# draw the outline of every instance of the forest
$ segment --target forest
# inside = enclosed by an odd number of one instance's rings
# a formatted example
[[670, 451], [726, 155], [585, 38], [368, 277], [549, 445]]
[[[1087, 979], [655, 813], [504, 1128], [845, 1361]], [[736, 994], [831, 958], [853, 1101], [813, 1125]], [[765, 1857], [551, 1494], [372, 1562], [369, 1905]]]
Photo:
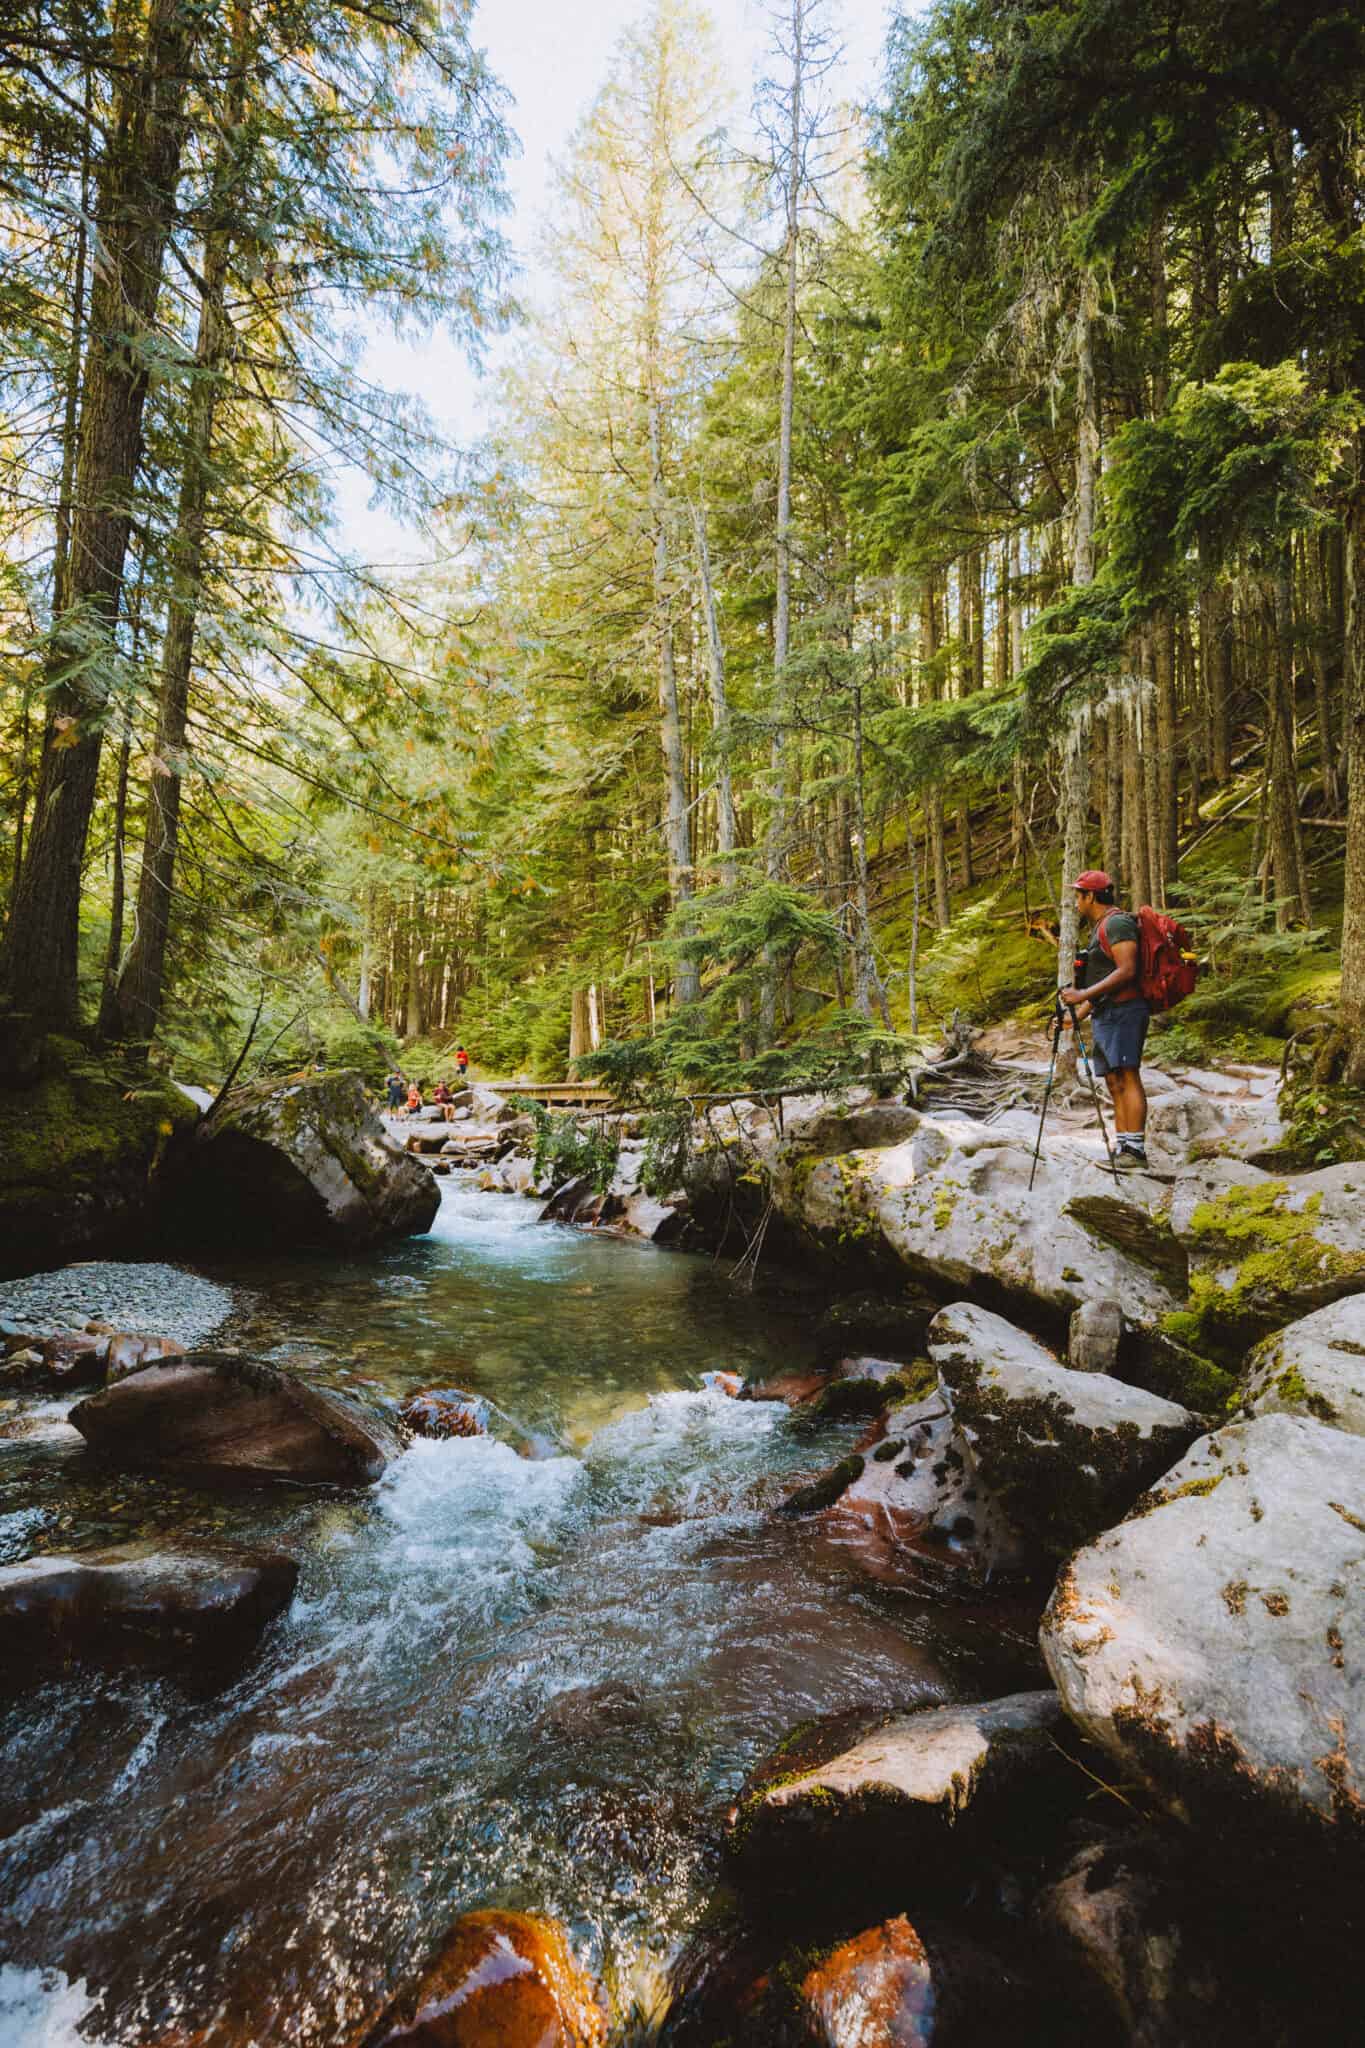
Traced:
[[[764, 1087], [900, 1061], [952, 1015], [1045, 1017], [1074, 952], [1071, 874], [1101, 862], [1130, 901], [1170, 906], [1190, 927], [1211, 971], [1175, 1026], [1181, 1047], [1294, 1048], [1318, 1087], [1365, 1080], [1365, 20], [1320, 0], [945, 1], [892, 23], [873, 105], [836, 100], [837, 0], [781, 0], [760, 81], [730, 78], [696, 0], [651, 0], [620, 45], [546, 196], [540, 303], [524, 307], [502, 228], [510, 128], [471, 0], [14, 1], [0, 25], [0, 601], [3, 605], [0, 1006], [8, 1020], [215, 1085], [249, 1041], [248, 1070], [317, 1061], [434, 1066], [460, 1037], [486, 1072], [560, 1075], [572, 1059], [624, 1086]], [[420, 406], [363, 373], [360, 320], [500, 347], [495, 429], [476, 446], [452, 448]], [[333, 479], [344, 462], [425, 539], [433, 568], [377, 573], [342, 545]]]

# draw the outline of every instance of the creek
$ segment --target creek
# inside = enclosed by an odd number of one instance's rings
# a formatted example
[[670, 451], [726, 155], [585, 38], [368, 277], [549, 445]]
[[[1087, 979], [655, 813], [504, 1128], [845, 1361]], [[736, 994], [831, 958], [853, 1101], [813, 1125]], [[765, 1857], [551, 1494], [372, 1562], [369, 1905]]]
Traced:
[[218, 1536], [285, 1546], [303, 1563], [298, 1599], [238, 1681], [216, 1694], [129, 1674], [55, 1679], [0, 1707], [0, 2041], [8, 2048], [104, 2043], [334, 2043], [414, 1965], [459, 1911], [496, 1902], [557, 1916], [609, 1988], [621, 2041], [661, 2004], [667, 1964], [714, 1884], [718, 1827], [748, 1768], [798, 1721], [835, 1711], [996, 1694], [1037, 1680], [1026, 1628], [931, 1590], [875, 1585], [806, 1526], [772, 1520], [769, 1510], [799, 1475], [840, 1456], [854, 1431], [802, 1437], [780, 1405], [739, 1403], [703, 1386], [701, 1374], [807, 1362], [819, 1298], [771, 1277], [746, 1294], [714, 1263], [536, 1221], [535, 1206], [448, 1181], [433, 1232], [362, 1261], [225, 1255], [196, 1269], [231, 1290], [231, 1315], [213, 1340], [275, 1360], [364, 1400], [459, 1385], [494, 1405], [494, 1435], [412, 1445], [371, 1494], [214, 1493], [101, 1471], [68, 1433], [0, 1440], [0, 1559], [145, 1535]]

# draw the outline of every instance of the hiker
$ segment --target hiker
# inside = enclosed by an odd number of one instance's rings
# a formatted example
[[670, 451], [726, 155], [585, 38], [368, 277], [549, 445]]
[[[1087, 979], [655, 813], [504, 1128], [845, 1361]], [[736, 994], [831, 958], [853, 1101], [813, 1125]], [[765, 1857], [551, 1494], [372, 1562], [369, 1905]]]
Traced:
[[467, 1083], [471, 1058], [465, 1048], [461, 1045], [456, 1048], [455, 1059], [461, 1085]]
[[1137, 916], [1116, 906], [1115, 884], [1105, 870], [1091, 869], [1080, 873], [1073, 884], [1078, 918], [1090, 935], [1079, 985], [1061, 988], [1059, 1000], [1066, 1007], [1068, 1028], [1073, 1008], [1077, 1021], [1092, 1017], [1092, 1068], [1105, 1081], [1114, 1107], [1118, 1164], [1141, 1167], [1148, 1165], [1145, 1141], [1147, 1102], [1140, 1066], [1152, 1008], [1140, 985], [1140, 931]]
[[413, 1081], [408, 1088], [405, 1113], [409, 1117], [417, 1114], [423, 1109], [423, 1097], [419, 1082]]
[[437, 1082], [432, 1095], [433, 1104], [445, 1108], [451, 1101], [451, 1091], [446, 1081], [442, 1080]]
[[405, 1078], [401, 1071], [395, 1069], [386, 1076], [387, 1106], [390, 1113], [396, 1113], [402, 1108], [406, 1086]]

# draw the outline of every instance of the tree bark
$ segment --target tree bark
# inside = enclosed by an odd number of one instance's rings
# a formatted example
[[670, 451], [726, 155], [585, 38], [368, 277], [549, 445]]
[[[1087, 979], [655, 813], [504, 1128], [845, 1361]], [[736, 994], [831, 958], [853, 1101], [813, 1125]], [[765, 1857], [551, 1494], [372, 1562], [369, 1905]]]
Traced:
[[704, 506], [693, 505], [692, 514], [706, 642], [716, 766], [715, 777], [718, 864], [724, 885], [733, 887], [736, 873], [734, 857], [738, 836], [729, 754], [729, 717], [724, 648], [719, 627], [712, 576]]
[[[215, 431], [224, 368], [231, 356], [232, 334], [223, 298], [233, 238], [232, 213], [237, 128], [245, 85], [239, 84], [230, 103], [215, 171], [210, 227], [205, 240], [198, 327], [185, 431], [185, 452], [175, 530], [169, 548], [171, 591], [162, 654], [156, 734], [147, 795], [147, 812], [139, 880], [135, 936], [119, 980], [116, 1005], [111, 1006], [110, 1027], [127, 1040], [148, 1046], [155, 1035], [161, 1011], [176, 866], [194, 648], [204, 567]], [[233, 39], [236, 76], [244, 82], [247, 8], [238, 9]]]
[[[82, 864], [96, 789], [130, 519], [130, 500], [141, 454], [142, 422], [149, 372], [144, 342], [154, 318], [178, 182], [189, 66], [205, 15], [186, 0], [150, 0], [140, 62], [120, 83], [107, 162], [97, 198], [103, 258], [92, 284], [64, 612], [53, 631], [48, 717], [39, 769], [32, 831], [0, 962], [0, 984], [16, 1007], [52, 1025], [74, 1026], [79, 1018], [77, 959]], [[80, 653], [76, 678], [66, 673]], [[101, 654], [90, 656], [92, 637]]]
[[[791, 596], [791, 486], [799, 227], [805, 71], [805, 17], [810, 0], [791, 0], [792, 59], [785, 203], [784, 294], [775, 539], [775, 594], [773, 640], [773, 728], [770, 751], [771, 792], [764, 867], [770, 880], [780, 879], [786, 867], [786, 724], [789, 713], [786, 671], [789, 653]], [[760, 1024], [763, 1041], [771, 1043], [776, 1027], [778, 961], [768, 948], [760, 998]]]

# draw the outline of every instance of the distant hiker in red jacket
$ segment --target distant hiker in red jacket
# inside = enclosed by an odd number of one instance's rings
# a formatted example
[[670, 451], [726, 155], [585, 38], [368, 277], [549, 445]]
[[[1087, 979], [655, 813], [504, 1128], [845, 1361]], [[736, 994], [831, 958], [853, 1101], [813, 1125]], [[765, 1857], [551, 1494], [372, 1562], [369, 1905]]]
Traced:
[[459, 1078], [462, 1084], [467, 1083], [470, 1065], [470, 1057], [464, 1046], [458, 1046], [455, 1055], [455, 1060]]

